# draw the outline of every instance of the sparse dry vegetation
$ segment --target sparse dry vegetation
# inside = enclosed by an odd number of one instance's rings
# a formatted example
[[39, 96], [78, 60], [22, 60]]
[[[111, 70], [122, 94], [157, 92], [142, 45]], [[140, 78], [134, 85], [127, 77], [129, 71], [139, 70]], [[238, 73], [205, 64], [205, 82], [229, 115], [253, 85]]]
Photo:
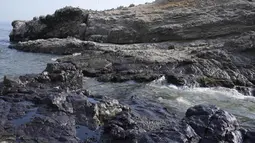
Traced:
[[183, 0], [179, 1], [176, 1], [163, 3], [159, 5], [159, 8], [166, 9], [166, 8], [177, 7], [185, 7], [194, 6], [195, 4], [195, 0]]

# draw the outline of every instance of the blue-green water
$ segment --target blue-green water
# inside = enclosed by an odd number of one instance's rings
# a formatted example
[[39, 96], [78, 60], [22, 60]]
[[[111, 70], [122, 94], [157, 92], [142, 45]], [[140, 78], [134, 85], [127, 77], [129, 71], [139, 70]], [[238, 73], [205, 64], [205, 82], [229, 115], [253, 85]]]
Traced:
[[45, 68], [47, 63], [52, 62], [51, 59], [56, 56], [52, 55], [42, 54], [26, 53], [11, 49], [8, 48], [9, 42], [9, 33], [11, 32], [12, 26], [11, 28], [11, 23], [5, 22], [6, 23], [1, 22], [0, 25], [0, 79], [5, 75], [18, 76], [18, 75], [34, 73], [38, 73], [42, 72]]

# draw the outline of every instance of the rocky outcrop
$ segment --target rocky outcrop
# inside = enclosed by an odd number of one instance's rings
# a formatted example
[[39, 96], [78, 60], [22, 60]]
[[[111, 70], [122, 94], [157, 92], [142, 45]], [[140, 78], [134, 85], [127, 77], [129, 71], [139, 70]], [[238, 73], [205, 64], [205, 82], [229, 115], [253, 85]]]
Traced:
[[[153, 110], [141, 115], [143, 107], [139, 106], [140, 111], [128, 107], [115, 100], [102, 95], [98, 96], [91, 95], [83, 84], [83, 77], [95, 77], [102, 82], [120, 82], [132, 80], [139, 82], [149, 82], [164, 76], [168, 83], [180, 86], [199, 86], [204, 87], [219, 86], [234, 88], [247, 95], [254, 94], [254, 87], [255, 59], [254, 55], [255, 41], [254, 11], [255, 5], [254, 1], [240, 0], [156, 0], [155, 2], [148, 4], [103, 11], [91, 11], [68, 7], [58, 10], [53, 14], [27, 21], [14, 21], [10, 39], [14, 43], [9, 47], [29, 52], [37, 52], [68, 55], [57, 59], [56, 63], [48, 64], [46, 69], [40, 74], [20, 76], [18, 79], [5, 77], [4, 82], [0, 83], [0, 111], [1, 115], [0, 130], [0, 141], [41, 142], [129, 142], [148, 143], [161, 142], [200, 143], [215, 142], [248, 143], [253, 141], [254, 129], [241, 129], [235, 117], [231, 114], [212, 105], [198, 105], [188, 109], [184, 118], [177, 115], [183, 114], [175, 110], [167, 111], [153, 104]], [[159, 117], [155, 118], [148, 114], [160, 111]], [[139, 99], [134, 99], [139, 103]]]
[[213, 143], [226, 142], [239, 143], [243, 142], [243, 135], [238, 123], [235, 117], [227, 112], [222, 110], [215, 106], [209, 105], [198, 105], [188, 109], [185, 118], [182, 120], [177, 122], [163, 121], [157, 121], [157, 126], [152, 125], [148, 129], [146, 123], [151, 121], [145, 121], [145, 119], [140, 119], [136, 115], [124, 112], [115, 117], [114, 119], [107, 123], [103, 134], [107, 137], [106, 135], [110, 136], [108, 143], [109, 142], [136, 142], [143, 143], [170, 142], [187, 143], [185, 142], [194, 143]]
[[[254, 32], [248, 32], [238, 36], [228, 36], [205, 40], [195, 40], [183, 42], [174, 41], [172, 42], [150, 43], [137, 44], [119, 45], [82, 41], [74, 38], [60, 39], [40, 40], [24, 42], [20, 42], [14, 46], [14, 48], [32, 52], [40, 52], [60, 54], [72, 54], [75, 56], [69, 56], [58, 59], [59, 65], [67, 63], [72, 63], [76, 70], [80, 70], [84, 76], [93, 77], [97, 77], [101, 81], [105, 81], [120, 82], [130, 80], [134, 80], [140, 82], [147, 82], [152, 81], [162, 76], [165, 76], [168, 82], [180, 86], [195, 86], [208, 87], [221, 86], [230, 88], [234, 88], [247, 95], [251, 95], [250, 89], [254, 88], [254, 75], [255, 69], [254, 62], [255, 60], [253, 55], [254, 45]], [[58, 64], [53, 65], [57, 66]]]
[[[1, 119], [0, 126], [0, 141], [3, 142], [28, 142], [68, 142], [76, 143], [86, 141], [83, 139], [86, 134], [92, 135], [84, 139], [88, 140], [100, 137], [101, 130], [99, 126], [103, 126], [105, 121], [106, 121], [123, 111], [130, 111], [129, 107], [121, 104], [117, 100], [102, 96], [103, 97], [93, 97], [85, 90], [72, 90], [68, 82], [64, 81], [46, 82], [38, 79], [41, 75], [25, 75], [27, 76], [22, 76], [16, 79], [5, 77], [4, 83], [0, 83], [0, 106]], [[81, 85], [76, 84], [78, 88]], [[58, 69], [54, 69], [55, 72]], [[60, 82], [63, 84], [60, 86]]]
[[13, 29], [11, 33], [10, 34], [10, 41], [23, 41], [40, 39], [51, 38], [66, 38], [69, 36], [78, 37], [84, 33], [85, 33], [88, 14], [86, 11], [78, 8], [67, 7], [63, 9], [61, 9], [56, 11], [53, 15], [41, 16], [39, 18], [35, 18], [31, 21], [13, 21], [12, 23]]
[[25, 22], [23, 21], [16, 21], [12, 24], [14, 28], [10, 36], [11, 41], [21, 41], [51, 38], [65, 38], [69, 36], [75, 37], [79, 39], [99, 42], [125, 44], [124, 43], [158, 42], [173, 40], [185, 40], [207, 38], [217, 37], [231, 34], [242, 33], [249, 30], [254, 29], [254, 2], [246, 0], [217, 0], [213, 1], [207, 0], [202, 1], [200, 0], [174, 0], [169, 1], [165, 0], [162, 2], [156, 2], [151, 4], [141, 5], [134, 7], [103, 11], [87, 11], [76, 8], [67, 7], [57, 11], [52, 15], [48, 15], [45, 17], [35, 18], [34, 20]]
[[243, 143], [250, 143], [253, 139], [253, 132], [249, 130], [241, 129], [235, 117], [231, 114], [212, 105], [198, 105], [188, 109], [184, 118], [180, 119], [175, 116], [170, 116], [165, 112], [161, 112], [161, 117], [153, 118], [145, 114], [142, 115], [115, 100], [104, 96], [99, 96], [95, 97], [85, 90], [70, 90], [68, 85], [59, 87], [57, 83], [52, 82], [51, 84], [43, 82], [37, 80], [37, 76], [26, 75], [14, 80], [5, 76], [5, 82], [0, 84], [0, 91], [7, 88], [20, 89], [9, 92], [1, 92], [0, 101], [1, 124], [0, 129], [0, 141], [4, 142], [14, 142], [18, 140], [20, 142], [69, 142], [75, 143], [82, 142], [111, 142], [116, 143], [121, 142], [125, 143], [136, 142], [143, 143], [166, 142], [191, 143], [210, 142], [217, 143], [224, 142]]
[[[212, 1], [185, 0], [183, 1], [159, 1], [149, 4], [126, 8], [96, 12], [94, 11], [87, 11], [76, 8], [67, 7], [57, 11], [52, 15], [26, 22], [13, 22], [13, 30], [10, 36], [12, 41], [23, 41], [9, 46], [23, 51], [61, 54], [73, 54], [77, 56], [73, 57], [68, 57], [57, 60], [60, 62], [71, 62], [82, 72], [84, 76], [95, 77], [102, 81], [113, 81], [117, 82], [131, 80], [135, 80], [141, 82], [151, 81], [164, 75], [169, 83], [180, 86], [184, 85], [189, 86], [200, 86], [204, 87], [219, 86], [234, 88], [247, 95], [251, 95], [255, 85], [254, 76], [255, 69], [254, 62], [254, 22], [254, 2], [243, 0], [228, 1], [230, 0], [218, 1], [220, 0]], [[79, 25], [83, 23], [86, 25], [85, 32], [79, 36]], [[36, 26], [31, 23], [46, 23], [46, 26]], [[52, 24], [53, 27], [49, 28], [47, 24]], [[124, 45], [111, 44], [118, 43], [118, 44], [129, 43]], [[37, 30], [29, 30], [30, 27]], [[65, 38], [69, 36], [77, 38]], [[45, 27], [43, 31], [40, 27]], [[61, 32], [61, 27], [65, 33]], [[30, 39], [34, 41], [25, 41]]]
[[232, 115], [227, 112], [220, 109], [214, 106], [206, 105], [207, 106], [202, 105], [198, 105], [187, 110], [185, 120], [195, 131], [201, 138], [200, 142], [202, 143], [215, 142], [237, 142], [235, 143], [243, 142], [241, 133], [239, 130], [239, 125], [236, 118]]
[[94, 43], [90, 41], [81, 41], [81, 40], [69, 37], [65, 39], [62, 39], [54, 38], [46, 40], [42, 39], [36, 40], [32, 40], [25, 42], [19, 42], [15, 44], [13, 44], [8, 47], [13, 48], [14, 48], [18, 50], [27, 51], [25, 52], [44, 53], [49, 53], [63, 55], [69, 55], [75, 53], [81, 53], [82, 51], [87, 49], [88, 50], [89, 48], [94, 46]]

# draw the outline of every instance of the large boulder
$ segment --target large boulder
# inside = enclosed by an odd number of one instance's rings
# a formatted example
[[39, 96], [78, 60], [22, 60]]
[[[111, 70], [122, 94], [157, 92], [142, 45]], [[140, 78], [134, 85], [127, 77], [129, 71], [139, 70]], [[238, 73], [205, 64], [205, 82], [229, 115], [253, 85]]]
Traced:
[[71, 63], [49, 63], [46, 68], [44, 72], [37, 78], [38, 80], [43, 82], [46, 81], [54, 83], [58, 83], [58, 84], [68, 88], [71, 89], [78, 89], [82, 88], [83, 82], [83, 76], [80, 70], [78, 69], [77, 68], [75, 64]]
[[224, 142], [235, 143], [239, 143], [243, 142], [243, 137], [241, 131], [239, 131], [239, 125], [236, 118], [231, 114], [215, 106], [211, 105], [198, 105], [193, 107], [192, 107], [187, 110], [185, 119], [184, 119], [194, 130], [201, 138], [200, 143], [217, 143]]
[[[186, 115], [184, 119], [178, 122], [173, 120], [172, 118], [172, 122], [157, 121], [157, 120], [152, 121], [132, 113], [128, 112], [122, 112], [114, 118], [108, 122], [105, 126], [103, 137], [107, 138], [106, 142], [125, 142], [154, 143], [158, 142], [163, 143], [167, 142], [180, 143], [220, 143], [224, 142], [229, 143], [242, 143], [244, 138], [243, 131], [239, 130], [239, 125], [235, 117], [231, 114], [215, 106], [211, 105], [198, 105], [187, 109]], [[251, 136], [254, 132], [246, 132], [246, 142], [250, 142], [252, 138]], [[154, 124], [150, 124], [151, 121]]]

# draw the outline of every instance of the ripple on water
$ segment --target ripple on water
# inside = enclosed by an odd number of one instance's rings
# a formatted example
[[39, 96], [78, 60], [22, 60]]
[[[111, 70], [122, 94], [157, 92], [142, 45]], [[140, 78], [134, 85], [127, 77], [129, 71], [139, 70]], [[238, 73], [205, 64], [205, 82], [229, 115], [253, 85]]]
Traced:
[[57, 56], [46, 54], [40, 54], [30, 53], [20, 52], [16, 50], [8, 48], [9, 44], [9, 33], [11, 32], [12, 26], [11, 28], [11, 23], [0, 23], [0, 79], [5, 75], [10, 75], [15, 76], [27, 74], [38, 73], [42, 72], [45, 68], [47, 63], [52, 62], [51, 59], [56, 57]]
[[37, 73], [41, 73], [46, 67], [47, 63], [53, 62], [51, 59], [57, 56], [53, 55], [45, 54], [31, 53], [27, 53], [18, 51], [13, 49], [10, 49], [6, 46], [8, 45], [1, 45], [0, 43], [0, 78], [1, 78], [5, 75], [10, 75], [14, 76], [28, 74]]
[[[241, 117], [245, 117], [251, 119], [255, 119], [255, 98], [250, 96], [245, 96], [237, 91], [233, 89], [224, 88], [220, 87], [210, 88], [182, 88], [174, 89], [165, 87], [163, 91], [161, 87], [166, 85], [150, 85], [150, 87], [159, 92], [153, 96], [160, 97], [162, 97], [161, 98], [160, 102], [165, 105], [168, 106], [173, 106], [176, 108], [182, 109], [184, 111], [191, 106], [193, 106], [199, 104], [214, 104], [220, 107], [225, 110], [226, 110], [235, 115]], [[175, 97], [177, 98], [172, 98]]]

